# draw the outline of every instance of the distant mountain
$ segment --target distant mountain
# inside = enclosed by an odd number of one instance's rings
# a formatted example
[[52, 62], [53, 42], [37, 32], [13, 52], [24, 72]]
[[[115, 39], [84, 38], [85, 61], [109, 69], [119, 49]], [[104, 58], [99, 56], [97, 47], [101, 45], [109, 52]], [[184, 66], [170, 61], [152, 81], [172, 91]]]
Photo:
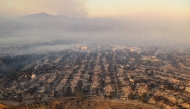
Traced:
[[7, 32], [21, 30], [25, 30], [34, 28], [35, 27], [27, 24], [25, 24], [21, 23], [16, 21], [5, 18], [0, 16], [0, 32]]
[[78, 31], [92, 31], [111, 30], [115, 30], [122, 29], [123, 28], [122, 24], [115, 20], [111, 19], [101, 18], [97, 18], [89, 19], [81, 17], [82, 18], [70, 17], [69, 17], [61, 15], [51, 15], [44, 13], [40, 13], [38, 14], [34, 14], [21, 17], [17, 18], [16, 21], [27, 24], [40, 27], [43, 28], [51, 29], [55, 30]]

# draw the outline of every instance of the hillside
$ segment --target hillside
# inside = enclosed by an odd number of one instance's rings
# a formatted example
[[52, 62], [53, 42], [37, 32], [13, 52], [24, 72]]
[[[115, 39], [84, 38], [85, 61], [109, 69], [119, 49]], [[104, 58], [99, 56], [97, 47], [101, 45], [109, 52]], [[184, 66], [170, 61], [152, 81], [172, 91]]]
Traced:
[[20, 30], [26, 30], [34, 28], [33, 26], [26, 24], [22, 23], [12, 20], [5, 18], [0, 16], [0, 33], [3, 32], [11, 31]]
[[69, 17], [61, 15], [51, 15], [44, 13], [37, 13], [39, 14], [34, 14], [26, 16], [23, 16], [16, 19], [16, 21], [27, 24], [37, 26], [42, 28], [46, 28], [56, 30], [76, 31], [96, 31], [115, 30], [122, 29], [123, 27], [121, 23], [115, 20], [106, 18], [97, 18], [89, 19], [81, 17], [82, 18], [70, 17]]

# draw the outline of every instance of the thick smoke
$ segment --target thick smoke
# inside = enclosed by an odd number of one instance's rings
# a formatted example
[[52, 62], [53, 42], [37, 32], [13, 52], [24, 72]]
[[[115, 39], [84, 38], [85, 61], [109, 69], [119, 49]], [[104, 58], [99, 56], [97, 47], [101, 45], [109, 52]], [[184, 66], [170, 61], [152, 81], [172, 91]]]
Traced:
[[55, 15], [64, 15], [69, 16], [82, 17], [87, 16], [86, 5], [86, 0], [55, 0], [57, 1], [49, 0], [0, 0], [0, 15], [8, 17], [12, 17], [25, 15], [30, 14], [39, 13], [43, 12]]
[[45, 13], [41, 13], [39, 14], [35, 14], [18, 18], [14, 20], [5, 19], [0, 17], [0, 53], [7, 53], [15, 55], [27, 54], [34, 53], [43, 53], [46, 51], [56, 51], [68, 49], [72, 48], [78, 45], [97, 44], [123, 45], [126, 46], [160, 46], [166, 45], [186, 43], [190, 43], [189, 38], [190, 33], [188, 30], [190, 26], [180, 25], [170, 25], [173, 23], [169, 23], [164, 25], [158, 25], [150, 23], [143, 24], [139, 23], [116, 20], [112, 19], [98, 18], [91, 19], [61, 16], [55, 16], [49, 15]]

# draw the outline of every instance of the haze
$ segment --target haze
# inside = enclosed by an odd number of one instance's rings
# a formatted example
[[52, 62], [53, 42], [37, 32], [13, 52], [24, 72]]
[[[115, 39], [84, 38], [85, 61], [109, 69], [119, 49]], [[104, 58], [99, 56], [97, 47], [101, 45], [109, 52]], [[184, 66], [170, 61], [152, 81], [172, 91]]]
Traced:
[[[112, 0], [56, 0], [56, 2], [51, 0], [8, 0], [0, 0], [0, 46], [12, 44], [13, 45], [25, 44], [38, 43], [49, 41], [55, 41], [56, 45], [60, 46], [60, 41], [70, 43], [82, 44], [85, 43], [104, 43], [113, 44], [136, 45], [154, 45], [173, 44], [190, 43], [190, 33], [189, 31], [190, 27], [190, 0], [158, 0], [118, 0], [120, 1]], [[49, 47], [52, 49], [53, 47]]]
[[79, 16], [98, 17], [134, 17], [136, 16], [141, 17], [156, 17], [165, 18], [169, 17], [174, 19], [183, 18], [189, 18], [190, 16], [190, 1], [188, 0], [158, 0], [160, 1], [154, 0], [134, 0], [136, 1], [130, 0], [118, 0], [120, 1], [112, 0], [59, 0], [55, 1], [47, 0], [39, 0], [41, 1], [33, 0], [27, 0], [29, 1], [21, 0], [0, 0], [1, 2], [0, 8], [1, 12], [1, 15], [10, 16], [14, 15], [16, 16], [21, 15], [25, 15], [30, 14], [39, 13], [43, 12], [55, 15]]
[[190, 0], [0, 0], [0, 109], [33, 108], [40, 109], [112, 109], [169, 109], [190, 109]]

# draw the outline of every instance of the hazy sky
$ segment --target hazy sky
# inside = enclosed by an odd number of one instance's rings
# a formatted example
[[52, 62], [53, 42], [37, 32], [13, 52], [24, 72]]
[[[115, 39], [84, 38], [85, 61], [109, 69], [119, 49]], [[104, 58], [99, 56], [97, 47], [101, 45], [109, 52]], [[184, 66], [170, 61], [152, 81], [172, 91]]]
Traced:
[[[114, 21], [126, 20], [123, 22], [114, 22], [111, 26], [116, 30], [112, 31], [107, 31], [101, 33], [97, 31], [93, 31], [92, 33], [86, 32], [80, 34], [78, 33], [73, 33], [68, 37], [70, 33], [66, 34], [65, 31], [57, 31], [61, 29], [57, 27], [58, 30], [55, 32], [53, 30], [48, 32], [44, 31], [34, 30], [25, 33], [25, 32], [18, 33], [19, 37], [21, 33], [25, 37], [26, 34], [36, 41], [40, 41], [44, 39], [49, 39], [47, 36], [56, 36], [59, 38], [51, 37], [55, 40], [65, 40], [66, 38], [70, 38], [66, 40], [78, 40], [80, 36], [84, 38], [86, 42], [92, 42], [106, 41], [110, 43], [126, 43], [126, 39], [130, 44], [146, 44], [150, 42], [153, 43], [155, 42], [160, 44], [160, 42], [164, 43], [166, 38], [166, 42], [170, 42], [189, 41], [190, 31], [189, 32], [190, 24], [190, 0], [0, 0], [0, 15], [9, 18], [14, 18], [22, 16], [44, 12], [53, 15], [65, 15], [71, 17], [76, 17], [99, 18], [103, 17], [120, 19]], [[20, 44], [20, 38], [17, 42], [15, 39], [3, 39], [4, 43], [16, 43]], [[106, 23], [101, 25], [97, 24], [99, 27], [103, 28], [102, 25], [105, 25], [105, 28], [109, 28], [109, 22], [107, 26]], [[28, 43], [27, 41], [31, 41], [31, 39], [23, 39], [22, 43], [23, 42]], [[87, 24], [88, 27], [94, 26], [94, 21], [93, 23], [89, 23], [90, 25]], [[123, 31], [118, 31], [116, 27], [121, 27]], [[39, 34], [43, 38], [35, 38], [35, 36], [39, 37]], [[38, 24], [38, 22], [34, 22], [33, 25]], [[54, 26], [47, 26], [53, 29]], [[77, 29], [78, 27], [78, 23], [76, 23]], [[50, 21], [48, 25], [52, 24]], [[84, 23], [84, 27], [87, 25]], [[10, 25], [4, 25], [7, 27]], [[95, 36], [97, 40], [95, 40]], [[45, 38], [43, 36], [47, 37]]]
[[12, 17], [21, 15], [25, 15], [39, 13], [44, 12], [49, 14], [58, 15], [76, 16], [79, 17], [83, 16], [87, 16], [86, 4], [86, 0], [0, 0], [0, 15], [11, 17], [12, 15]]
[[70, 16], [83, 17], [104, 17], [125, 18], [139, 18], [137, 17], [146, 18], [156, 18], [160, 19], [164, 18], [175, 19], [190, 19], [190, 0], [0, 0], [0, 15], [8, 17], [15, 17], [17, 16], [30, 14], [44, 12], [51, 14], [57, 15], [58, 14]]
[[88, 5], [90, 8], [90, 12], [88, 13], [92, 16], [101, 16], [106, 17], [104, 16], [113, 17], [137, 17], [141, 16], [156, 17], [172, 17], [181, 18], [189, 17], [190, 19], [190, 0], [88, 0]]

